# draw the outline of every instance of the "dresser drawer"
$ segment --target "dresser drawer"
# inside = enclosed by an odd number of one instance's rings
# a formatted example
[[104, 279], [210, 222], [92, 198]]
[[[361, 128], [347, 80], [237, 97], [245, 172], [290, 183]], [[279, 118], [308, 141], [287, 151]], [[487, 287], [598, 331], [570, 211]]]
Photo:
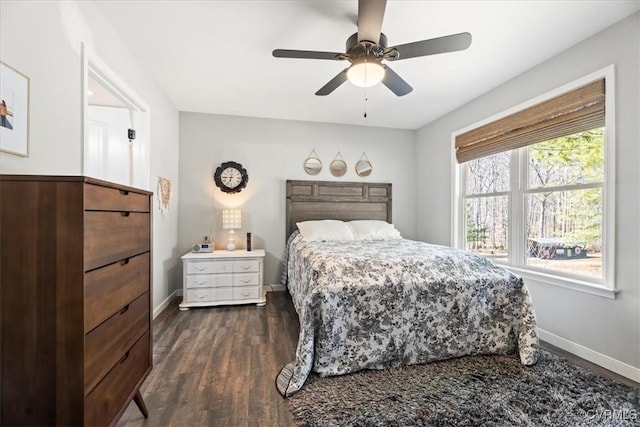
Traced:
[[252, 299], [253, 300], [260, 298], [259, 291], [259, 287], [237, 287], [233, 289], [233, 299], [236, 300]]
[[233, 286], [259, 286], [259, 273], [239, 273], [233, 275]]
[[126, 212], [111, 212], [87, 211], [85, 215], [84, 269], [86, 271], [112, 263], [150, 250], [150, 215], [146, 213]]
[[206, 289], [201, 289], [187, 290], [186, 301], [190, 303], [207, 302], [214, 302], [222, 300], [233, 300], [233, 288], [208, 288]]
[[150, 319], [149, 294], [145, 293], [111, 317], [95, 329], [85, 336], [85, 394], [89, 393], [103, 377], [118, 361], [149, 327]]
[[108, 318], [114, 313], [141, 295], [149, 289], [150, 273], [150, 256], [148, 252], [92, 271], [85, 274], [85, 287], [84, 328], [85, 333], [90, 331]]
[[233, 273], [233, 261], [192, 261], [187, 263], [186, 264], [186, 274], [201, 274], [224, 273]]
[[259, 272], [259, 260], [244, 260], [240, 261], [233, 261], [233, 273], [255, 272]]
[[225, 287], [229, 287], [233, 285], [233, 280], [231, 274], [211, 274], [207, 275], [193, 275], [187, 276], [186, 282], [187, 284], [187, 288], [202, 288]]
[[84, 203], [85, 210], [120, 211], [143, 212], [150, 212], [149, 200], [149, 196], [144, 194], [113, 188], [103, 187], [98, 185], [86, 184], [84, 187], [84, 194], [85, 198]]
[[90, 394], [86, 398], [84, 424], [88, 426], [97, 426], [110, 425], [138, 383], [150, 369], [150, 332], [148, 331], [126, 352]]

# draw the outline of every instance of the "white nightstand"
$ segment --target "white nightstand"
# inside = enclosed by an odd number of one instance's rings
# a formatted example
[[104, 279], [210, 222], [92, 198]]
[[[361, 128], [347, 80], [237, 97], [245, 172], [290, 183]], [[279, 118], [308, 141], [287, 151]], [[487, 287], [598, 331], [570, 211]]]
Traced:
[[256, 249], [251, 251], [239, 250], [232, 251], [216, 250], [211, 253], [188, 253], [182, 256], [183, 266], [183, 302], [179, 305], [179, 309], [184, 311], [192, 307], [198, 307], [255, 303], [259, 306], [265, 306], [266, 300], [263, 285], [263, 261], [265, 254], [264, 249]]

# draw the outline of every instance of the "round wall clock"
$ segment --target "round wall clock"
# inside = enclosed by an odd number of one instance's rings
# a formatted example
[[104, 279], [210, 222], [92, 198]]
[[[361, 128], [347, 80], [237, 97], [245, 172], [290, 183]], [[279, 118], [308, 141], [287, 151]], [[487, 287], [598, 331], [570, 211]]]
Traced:
[[246, 169], [242, 167], [242, 165], [236, 162], [230, 161], [221, 164], [216, 170], [214, 174], [214, 180], [216, 184], [223, 192], [230, 193], [235, 193], [239, 192], [244, 188], [245, 188], [248, 182], [248, 175]]

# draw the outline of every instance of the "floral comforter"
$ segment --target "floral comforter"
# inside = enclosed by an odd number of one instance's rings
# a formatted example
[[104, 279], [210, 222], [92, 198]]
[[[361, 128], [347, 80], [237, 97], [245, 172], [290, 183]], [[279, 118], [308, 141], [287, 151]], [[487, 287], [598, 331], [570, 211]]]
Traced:
[[281, 370], [276, 381], [280, 393], [286, 398], [301, 389], [312, 370], [323, 376], [345, 374], [364, 369], [379, 369], [406, 364], [417, 364], [466, 355], [519, 352], [521, 364], [530, 365], [536, 362], [538, 346], [535, 317], [528, 291], [522, 280], [484, 257], [452, 248], [404, 239], [379, 241], [335, 242], [307, 242], [298, 234], [290, 239], [288, 250], [288, 288], [300, 320], [300, 333], [295, 360]]

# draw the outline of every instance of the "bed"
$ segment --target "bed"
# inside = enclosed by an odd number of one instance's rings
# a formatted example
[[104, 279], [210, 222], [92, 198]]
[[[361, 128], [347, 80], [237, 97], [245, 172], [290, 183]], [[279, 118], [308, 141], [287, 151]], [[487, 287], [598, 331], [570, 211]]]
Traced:
[[528, 291], [522, 280], [484, 257], [452, 248], [401, 238], [391, 223], [391, 184], [354, 183], [313, 181], [287, 181], [287, 250], [286, 257], [287, 287], [299, 317], [300, 331], [295, 360], [284, 367], [277, 376], [276, 385], [282, 396], [288, 397], [301, 389], [312, 370], [322, 376], [341, 375], [364, 369], [378, 369], [429, 362], [468, 355], [518, 353], [523, 366], [536, 363], [538, 347], [535, 318]]

